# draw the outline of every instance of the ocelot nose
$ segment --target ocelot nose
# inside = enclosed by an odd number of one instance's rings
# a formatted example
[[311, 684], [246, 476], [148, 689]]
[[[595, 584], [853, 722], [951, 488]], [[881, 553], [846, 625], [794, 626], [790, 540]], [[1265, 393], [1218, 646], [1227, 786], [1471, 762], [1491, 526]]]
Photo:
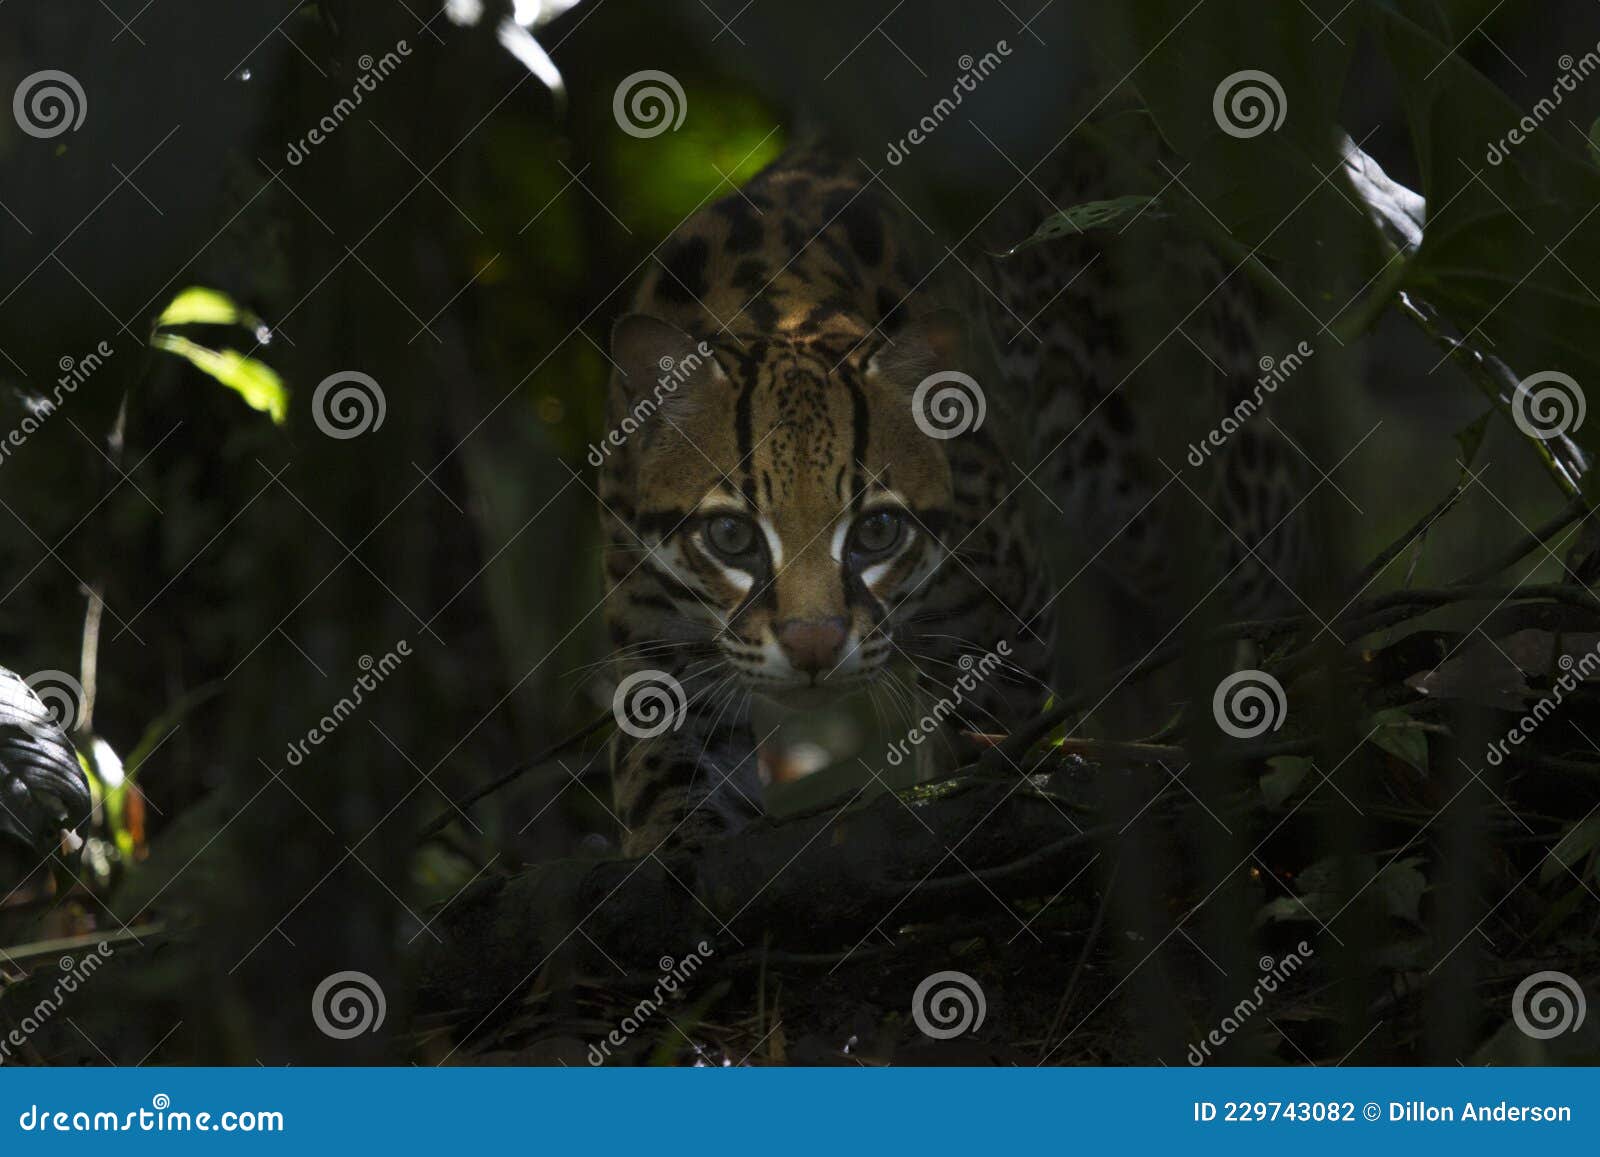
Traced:
[[842, 616], [823, 619], [788, 620], [780, 624], [777, 633], [778, 641], [792, 663], [801, 670], [815, 674], [834, 662], [847, 637], [847, 622]]

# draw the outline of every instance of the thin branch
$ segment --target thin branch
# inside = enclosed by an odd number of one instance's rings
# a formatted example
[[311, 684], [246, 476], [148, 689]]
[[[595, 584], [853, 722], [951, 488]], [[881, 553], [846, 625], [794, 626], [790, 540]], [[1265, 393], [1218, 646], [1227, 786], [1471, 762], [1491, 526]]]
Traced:
[[591, 721], [575, 732], [543, 750], [531, 759], [519, 764], [497, 779], [456, 801], [452, 808], [440, 814], [417, 833], [417, 841], [423, 841], [435, 835], [449, 825], [460, 811], [506, 786], [530, 771], [546, 763], [588, 737], [613, 720], [612, 712], [608, 712]]

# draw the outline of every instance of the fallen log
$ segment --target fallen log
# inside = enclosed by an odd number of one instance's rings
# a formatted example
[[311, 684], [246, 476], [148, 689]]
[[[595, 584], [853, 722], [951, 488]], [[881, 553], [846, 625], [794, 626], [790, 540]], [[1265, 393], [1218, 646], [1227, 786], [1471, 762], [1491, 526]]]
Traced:
[[[1080, 874], [1118, 828], [1094, 822], [1120, 810], [1107, 807], [1108, 791], [1142, 805], [1170, 790], [1170, 780], [1160, 770], [1079, 766], [1043, 776], [964, 777], [899, 793], [885, 792], [862, 804], [760, 823], [695, 850], [668, 848], [638, 860], [565, 860], [535, 865], [519, 875], [478, 885], [448, 906], [433, 925], [442, 937], [420, 964], [419, 1006], [424, 1009], [484, 1009], [500, 1005], [529, 983], [560, 949], [573, 953], [581, 966], [652, 974], [704, 942], [723, 958], [752, 948], [810, 953], [856, 946], [876, 930], [993, 910], [997, 900], [1053, 895]], [[1085, 894], [1094, 888], [1093, 876], [1083, 876]], [[1146, 812], [1157, 816], [1164, 800]]]

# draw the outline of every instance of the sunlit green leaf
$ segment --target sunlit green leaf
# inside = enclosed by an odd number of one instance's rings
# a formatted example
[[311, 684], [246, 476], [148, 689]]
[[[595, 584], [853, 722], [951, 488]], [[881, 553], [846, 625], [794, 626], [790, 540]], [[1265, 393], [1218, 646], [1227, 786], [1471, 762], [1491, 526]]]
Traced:
[[287, 418], [288, 390], [280, 377], [268, 365], [230, 349], [213, 350], [175, 334], [159, 333], [152, 340], [152, 345], [184, 358], [222, 384], [235, 391], [254, 409], [268, 413], [275, 424], [283, 424]]
[[216, 290], [200, 287], [189, 287], [180, 292], [163, 310], [156, 323], [157, 327], [191, 324], [238, 324], [254, 326], [258, 322], [254, 315], [240, 308], [229, 296]]

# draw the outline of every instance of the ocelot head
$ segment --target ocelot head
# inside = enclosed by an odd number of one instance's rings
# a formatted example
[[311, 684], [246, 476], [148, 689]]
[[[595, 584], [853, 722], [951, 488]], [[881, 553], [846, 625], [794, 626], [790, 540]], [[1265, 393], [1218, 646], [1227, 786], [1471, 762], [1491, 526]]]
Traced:
[[852, 353], [847, 343], [769, 336], [701, 342], [667, 323], [639, 313], [622, 318], [613, 329], [612, 420], [633, 424], [625, 461], [634, 505], [633, 529], [648, 551], [644, 563], [659, 579], [688, 637], [710, 640], [747, 688], [799, 705], [871, 680], [896, 656], [895, 627], [915, 617], [947, 552], [940, 540], [952, 520], [952, 475], [944, 442], [924, 432], [913, 414], [913, 395], [928, 374], [953, 368], [962, 356], [964, 326], [958, 315], [941, 311]]

